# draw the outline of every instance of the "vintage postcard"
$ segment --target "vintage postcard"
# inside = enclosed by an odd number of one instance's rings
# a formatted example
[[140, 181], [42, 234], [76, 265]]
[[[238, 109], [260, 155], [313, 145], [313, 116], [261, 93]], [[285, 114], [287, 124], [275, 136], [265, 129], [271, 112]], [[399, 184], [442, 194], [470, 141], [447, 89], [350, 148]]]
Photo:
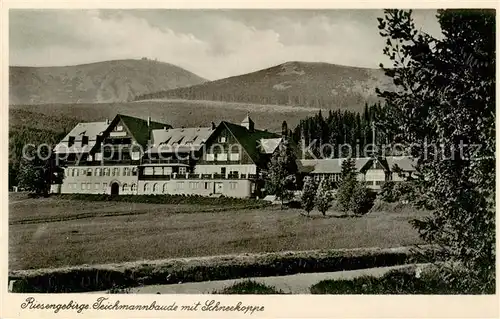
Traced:
[[2, 314], [5, 318], [43, 316], [144, 317], [497, 317], [498, 309], [496, 282], [496, 4], [489, 2], [451, 7], [450, 3], [425, 7], [376, 4], [329, 7], [333, 4], [272, 7], [188, 4], [86, 5], [16, 5], [9, 1], [2, 11], [5, 129], [4, 201], [2, 243], [4, 247]]

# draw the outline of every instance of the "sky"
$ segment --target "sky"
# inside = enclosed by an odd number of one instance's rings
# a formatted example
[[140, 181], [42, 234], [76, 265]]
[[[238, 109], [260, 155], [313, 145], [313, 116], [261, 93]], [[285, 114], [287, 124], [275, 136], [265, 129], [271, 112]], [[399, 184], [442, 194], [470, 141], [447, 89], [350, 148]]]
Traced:
[[[119, 59], [139, 59], [144, 57], [174, 64], [209, 80], [213, 80], [255, 71], [290, 61], [324, 62], [344, 65], [377, 68], [381, 62], [389, 66], [389, 61], [382, 53], [385, 41], [379, 34], [377, 18], [383, 16], [383, 10], [217, 10], [169, 9], [89, 10], [71, 10], [65, 9], [37, 10], [11, 9], [9, 13], [9, 64], [27, 66], [61, 66]], [[435, 10], [414, 10], [414, 19], [418, 28], [434, 36], [441, 36]]]

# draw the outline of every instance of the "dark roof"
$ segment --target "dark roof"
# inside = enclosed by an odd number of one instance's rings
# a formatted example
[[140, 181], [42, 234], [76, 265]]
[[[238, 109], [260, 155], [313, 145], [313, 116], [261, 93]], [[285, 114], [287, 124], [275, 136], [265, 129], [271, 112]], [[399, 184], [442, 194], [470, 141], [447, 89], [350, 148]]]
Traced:
[[226, 128], [233, 134], [236, 139], [245, 150], [256, 165], [262, 164], [265, 159], [265, 154], [262, 154], [259, 150], [259, 142], [261, 139], [278, 138], [281, 136], [271, 132], [254, 129], [253, 131], [249, 131], [246, 127], [224, 121], [222, 121], [220, 125], [225, 125]]
[[150, 121], [150, 125], [148, 127], [148, 121], [143, 119], [138, 118], [120, 114], [118, 114], [115, 119], [118, 118], [122, 120], [138, 143], [143, 146], [146, 146], [148, 141], [150, 137], [151, 130], [157, 129], [161, 129], [165, 127], [172, 128], [172, 126], [167, 124], [158, 122]]

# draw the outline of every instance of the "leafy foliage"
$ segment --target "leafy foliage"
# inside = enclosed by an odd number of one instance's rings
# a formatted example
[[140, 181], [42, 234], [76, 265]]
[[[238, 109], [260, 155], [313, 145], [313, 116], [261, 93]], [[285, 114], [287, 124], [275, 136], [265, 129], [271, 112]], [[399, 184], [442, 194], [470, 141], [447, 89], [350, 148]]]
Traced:
[[252, 280], [247, 280], [240, 282], [224, 288], [219, 291], [214, 291], [215, 294], [281, 294], [285, 293], [281, 290]]
[[442, 30], [443, 38], [438, 39], [417, 30], [413, 21], [411, 11], [395, 10], [386, 10], [384, 18], [379, 18], [380, 34], [387, 40], [384, 52], [392, 61], [392, 66], [384, 70], [398, 88], [393, 91], [377, 91], [387, 104], [387, 115], [384, 125], [406, 146], [412, 145], [411, 155], [418, 159], [417, 176], [415, 183], [419, 207], [432, 205], [435, 209], [431, 218], [414, 221], [415, 226], [426, 241], [440, 246], [443, 254], [450, 260], [460, 262], [470, 271], [459, 279], [485, 292], [494, 290], [495, 284], [495, 71], [495, 10], [438, 10], [437, 18]]
[[315, 204], [318, 210], [324, 215], [326, 215], [326, 211], [331, 207], [333, 198], [332, 193], [331, 185], [328, 181], [327, 179], [323, 178], [320, 183], [317, 189], [315, 200]]
[[369, 190], [366, 186], [360, 183], [356, 183], [354, 188], [352, 194], [350, 201], [350, 210], [356, 215], [362, 215], [366, 214], [370, 210], [373, 205], [375, 197], [375, 194]]
[[46, 148], [39, 148], [39, 151], [33, 148], [29, 148], [26, 152], [26, 156], [22, 159], [18, 176], [19, 182], [19, 186], [24, 189], [39, 195], [48, 195], [50, 190], [51, 184], [61, 184], [64, 178], [64, 171], [61, 167], [57, 166], [53, 156], [49, 156], [49, 150]]
[[287, 139], [279, 146], [278, 151], [274, 153], [269, 164], [269, 168], [265, 175], [266, 183], [266, 191], [270, 194], [274, 194], [282, 203], [287, 200], [291, 199], [294, 196], [292, 191], [296, 188], [298, 168], [295, 153], [293, 150]]
[[342, 162], [341, 175], [341, 180], [337, 191], [336, 196], [337, 205], [341, 211], [346, 212], [350, 210], [351, 198], [356, 187], [358, 183], [356, 177], [356, 172], [354, 160], [350, 159], [347, 159]]
[[315, 199], [318, 186], [315, 180], [311, 177], [310, 176], [306, 176], [303, 187], [301, 198], [301, 202], [302, 208], [306, 211], [308, 215], [313, 210], [315, 203]]

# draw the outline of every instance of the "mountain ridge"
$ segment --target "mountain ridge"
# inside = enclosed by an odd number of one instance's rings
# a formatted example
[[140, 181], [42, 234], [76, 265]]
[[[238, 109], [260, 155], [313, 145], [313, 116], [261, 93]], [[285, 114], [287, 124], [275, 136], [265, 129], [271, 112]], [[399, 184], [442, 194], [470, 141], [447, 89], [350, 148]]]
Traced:
[[9, 104], [83, 103], [123, 102], [131, 99], [137, 95], [162, 90], [173, 89], [202, 83], [208, 81], [193, 73], [175, 65], [169, 63], [145, 59], [122, 59], [63, 66], [9, 66]]
[[366, 103], [375, 103], [381, 100], [376, 96], [375, 88], [387, 89], [392, 86], [392, 82], [381, 69], [347, 66], [321, 62], [288, 61], [284, 63], [248, 73], [206, 82], [193, 86], [162, 91], [136, 96], [134, 100], [144, 100], [168, 98], [176, 98], [194, 100], [213, 100], [217, 101], [283, 105], [330, 109], [350, 109], [354, 111], [360, 111]]

